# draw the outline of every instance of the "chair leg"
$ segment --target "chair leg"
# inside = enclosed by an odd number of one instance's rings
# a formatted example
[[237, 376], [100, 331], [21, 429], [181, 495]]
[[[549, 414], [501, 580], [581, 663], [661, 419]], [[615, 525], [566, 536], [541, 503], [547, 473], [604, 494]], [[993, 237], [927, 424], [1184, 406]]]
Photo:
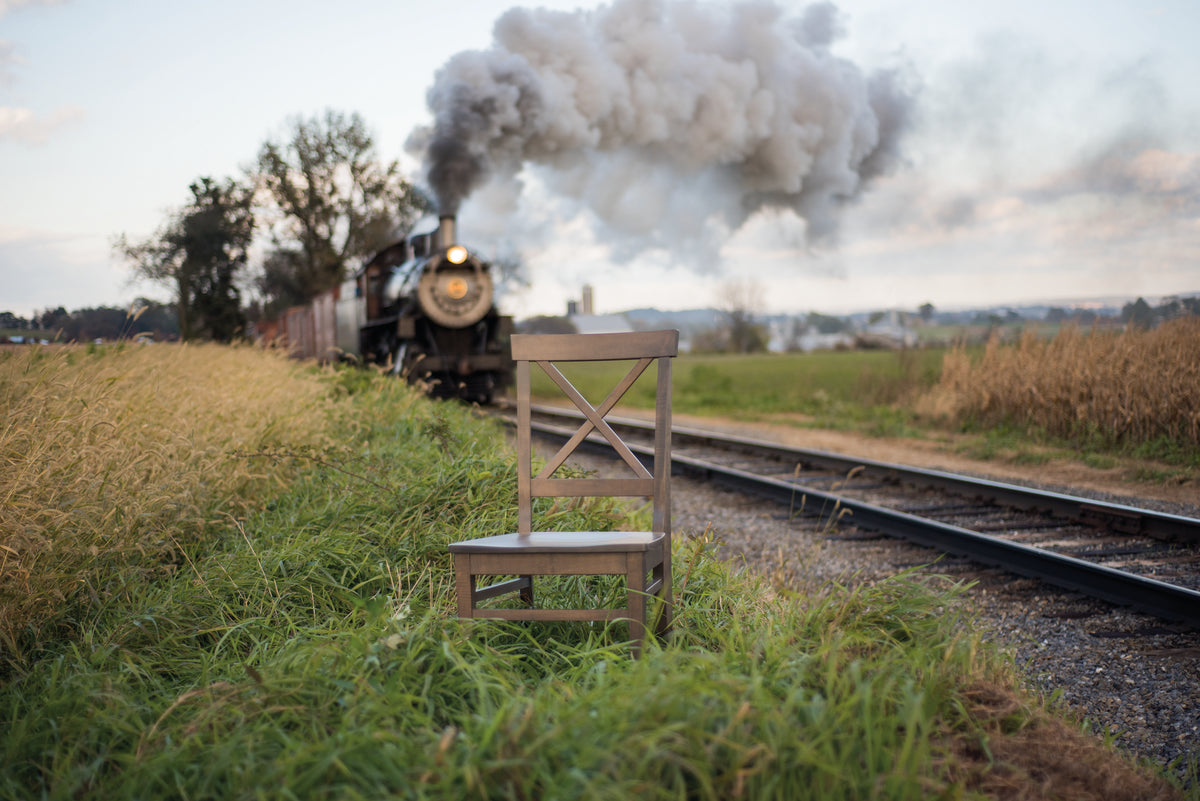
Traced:
[[476, 583], [476, 577], [470, 574], [470, 556], [466, 554], [454, 554], [455, 576], [455, 586], [457, 610], [459, 618], [474, 617], [474, 594]]
[[519, 595], [521, 601], [531, 607], [534, 606], [533, 575], [524, 575], [520, 577], [528, 581], [528, 585], [520, 590]]
[[669, 553], [656, 568], [654, 578], [662, 580], [662, 588], [660, 592], [661, 607], [655, 631], [658, 636], [664, 636], [670, 632], [673, 626], [673, 600], [672, 579], [670, 567], [670, 558]]
[[640, 658], [646, 627], [646, 566], [640, 554], [629, 554], [627, 558], [627, 572], [626, 576], [629, 637], [632, 643], [634, 658]]

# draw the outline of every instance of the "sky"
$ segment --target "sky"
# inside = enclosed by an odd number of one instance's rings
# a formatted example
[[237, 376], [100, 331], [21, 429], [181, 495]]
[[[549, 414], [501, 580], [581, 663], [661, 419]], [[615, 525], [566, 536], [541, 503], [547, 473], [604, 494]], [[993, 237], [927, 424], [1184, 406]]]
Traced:
[[[947, 309], [1200, 292], [1200, 4], [1192, 0], [924, 0], [839, 0], [829, 52], [864, 75], [888, 69], [902, 81], [911, 110], [891, 168], [860, 186], [818, 237], [814, 220], [768, 206], [724, 227], [701, 215], [696, 237], [669, 225], [630, 235], [638, 215], [582, 202], [552, 158], [527, 166], [516, 183], [489, 185], [469, 196], [460, 210], [459, 239], [486, 255], [517, 255], [525, 265], [528, 287], [504, 295], [502, 306], [515, 315], [557, 314], [590, 283], [600, 314], [653, 305], [664, 310], [720, 305], [734, 283], [754, 288], [764, 312], [839, 312], [892, 308], [914, 310], [925, 302]], [[413, 181], [425, 182], [422, 165], [405, 143], [433, 118], [426, 98], [444, 64], [463, 50], [495, 51], [494, 24], [515, 3], [484, 0], [310, 2], [306, 0], [0, 0], [0, 310], [27, 316], [46, 307], [127, 306], [137, 294], [168, 299], [165, 289], [130, 283], [130, 269], [113, 253], [114, 238], [147, 239], [188, 199], [188, 185], [200, 176], [241, 177], [265, 140], [284, 138], [290, 120], [332, 110], [359, 113], [373, 132], [381, 159], [397, 159]], [[608, 4], [554, 0], [536, 5], [564, 11], [610, 8]], [[809, 3], [775, 0], [784, 14], [802, 18]], [[695, 199], [707, 190], [698, 182], [682, 186]]]

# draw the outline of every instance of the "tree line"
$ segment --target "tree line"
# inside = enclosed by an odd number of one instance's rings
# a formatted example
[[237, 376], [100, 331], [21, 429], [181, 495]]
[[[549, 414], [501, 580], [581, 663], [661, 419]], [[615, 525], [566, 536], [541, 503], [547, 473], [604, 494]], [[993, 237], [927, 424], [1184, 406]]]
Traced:
[[68, 311], [64, 307], [48, 308], [36, 313], [30, 318], [21, 317], [7, 311], [0, 312], [0, 332], [10, 332], [0, 335], [0, 342], [13, 337], [30, 340], [65, 341], [114, 340], [129, 339], [148, 334], [157, 340], [177, 339], [179, 335], [175, 305], [139, 298], [128, 309], [116, 307], [90, 307]]
[[239, 178], [203, 176], [190, 183], [187, 203], [171, 213], [154, 234], [138, 241], [121, 234], [113, 242], [114, 251], [131, 266], [135, 275], [168, 287], [173, 292], [178, 331], [181, 338], [227, 341], [243, 335], [249, 321], [275, 318], [290, 306], [303, 304], [342, 282], [347, 264], [365, 259], [392, 242], [432, 206], [424, 194], [400, 174], [398, 161], [382, 162], [376, 154], [373, 136], [360, 116], [328, 110], [320, 115], [289, 120], [285, 137], [265, 141], [252, 165]]
[[1140, 297], [1135, 301], [1124, 305], [1121, 312], [1121, 321], [1128, 325], [1144, 329], [1151, 329], [1164, 322], [1180, 317], [1200, 315], [1200, 296], [1172, 296], [1164, 299], [1156, 306], [1152, 306]]

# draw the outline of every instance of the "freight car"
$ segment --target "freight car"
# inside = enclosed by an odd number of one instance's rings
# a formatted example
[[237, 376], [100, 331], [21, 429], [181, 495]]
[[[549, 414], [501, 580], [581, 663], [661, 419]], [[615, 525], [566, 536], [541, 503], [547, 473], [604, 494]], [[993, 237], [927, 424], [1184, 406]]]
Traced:
[[280, 324], [293, 354], [323, 359], [346, 358], [386, 366], [398, 375], [424, 386], [433, 396], [490, 404], [495, 394], [512, 381], [513, 367], [508, 344], [513, 318], [499, 314], [494, 301], [495, 287], [490, 265], [456, 242], [456, 218], [442, 215], [435, 226], [418, 227], [404, 239], [380, 251], [339, 287], [315, 299], [311, 305], [290, 310]]

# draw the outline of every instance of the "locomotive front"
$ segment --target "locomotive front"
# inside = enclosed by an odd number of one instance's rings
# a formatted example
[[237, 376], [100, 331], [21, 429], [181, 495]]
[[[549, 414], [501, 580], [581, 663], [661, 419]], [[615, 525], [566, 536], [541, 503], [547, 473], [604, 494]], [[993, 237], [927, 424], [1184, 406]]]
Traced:
[[[439, 325], [457, 329], [476, 324], [484, 318], [493, 305], [494, 287], [489, 266], [456, 242], [455, 233], [456, 227], [454, 217], [442, 217], [435, 235], [433, 253], [414, 271], [417, 275], [416, 295], [423, 314]], [[402, 282], [398, 282], [392, 296], [399, 298], [405, 291]]]
[[512, 364], [507, 345], [513, 319], [499, 314], [494, 303], [495, 288], [490, 266], [457, 242], [455, 217], [443, 215], [433, 231], [414, 234], [375, 255], [355, 278], [355, 296], [360, 317], [358, 343], [364, 359], [391, 366], [394, 371], [412, 381], [421, 381], [433, 395], [490, 403], [496, 391], [511, 382]]

